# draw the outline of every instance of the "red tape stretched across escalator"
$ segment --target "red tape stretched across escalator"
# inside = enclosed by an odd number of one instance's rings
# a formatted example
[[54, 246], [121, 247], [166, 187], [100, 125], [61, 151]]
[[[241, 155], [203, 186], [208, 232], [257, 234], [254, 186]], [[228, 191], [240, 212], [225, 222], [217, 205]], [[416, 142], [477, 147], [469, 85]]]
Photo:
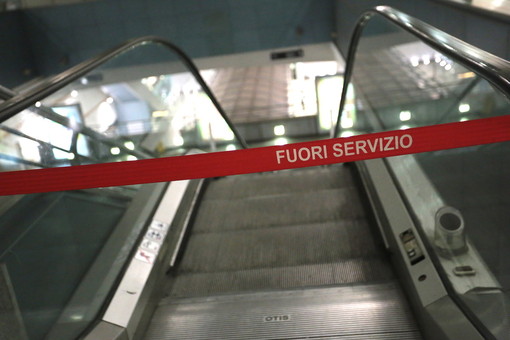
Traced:
[[0, 195], [8, 195], [116, 186], [222, 176], [296, 168], [347, 162], [417, 153], [508, 141], [510, 141], [510, 115], [470, 121], [360, 135], [347, 138], [339, 138], [235, 151], [200, 154], [144, 160], [54, 168], [6, 172], [0, 173]]

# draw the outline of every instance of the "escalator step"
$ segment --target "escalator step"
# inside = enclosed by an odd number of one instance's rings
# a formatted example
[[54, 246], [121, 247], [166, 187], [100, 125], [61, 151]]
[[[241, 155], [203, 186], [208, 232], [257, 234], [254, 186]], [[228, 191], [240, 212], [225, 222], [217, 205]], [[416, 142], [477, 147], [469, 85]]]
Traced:
[[317, 286], [343, 284], [354, 284], [392, 280], [394, 275], [386, 258], [373, 257], [371, 258], [354, 258], [333, 263], [313, 264], [294, 266], [255, 269], [226, 272], [204, 273], [179, 273], [175, 279], [170, 281], [172, 285], [166, 289], [169, 297], [185, 297], [202, 296], [249, 291], [273, 290]]
[[180, 272], [204, 272], [227, 271], [258, 268], [265, 268], [333, 262], [345, 259], [363, 257], [371, 257], [379, 255], [382, 251], [376, 244], [370, 230], [364, 219], [358, 220], [339, 221], [326, 223], [309, 224], [236, 231], [201, 233], [193, 234], [187, 245], [187, 255], [180, 264]]
[[273, 172], [259, 173], [246, 175], [223, 177], [211, 182], [204, 197], [205, 200], [222, 199], [240, 199], [250, 197], [263, 196], [279, 194], [305, 192], [328, 189], [351, 187], [355, 185], [349, 168], [342, 165], [336, 165], [328, 167], [315, 167], [302, 169]]
[[193, 232], [219, 231], [264, 228], [275, 226], [322, 222], [346, 219], [356, 219], [366, 216], [356, 190], [349, 188], [341, 188], [339, 189], [330, 189], [311, 192], [261, 196], [236, 200], [206, 200], [202, 202], [193, 228]]

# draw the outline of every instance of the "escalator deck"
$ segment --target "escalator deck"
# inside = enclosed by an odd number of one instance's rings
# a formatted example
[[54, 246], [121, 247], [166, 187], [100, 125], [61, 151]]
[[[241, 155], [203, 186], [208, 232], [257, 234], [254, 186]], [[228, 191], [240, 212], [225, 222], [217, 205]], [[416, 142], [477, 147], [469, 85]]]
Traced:
[[146, 334], [146, 340], [193, 339], [290, 339], [332, 337], [342, 339], [420, 339], [418, 331], [382, 246], [374, 236], [349, 166], [331, 166], [220, 178], [210, 182], [202, 200], [182, 259], [176, 271], [170, 275], [166, 289], [167, 297], [160, 302]]

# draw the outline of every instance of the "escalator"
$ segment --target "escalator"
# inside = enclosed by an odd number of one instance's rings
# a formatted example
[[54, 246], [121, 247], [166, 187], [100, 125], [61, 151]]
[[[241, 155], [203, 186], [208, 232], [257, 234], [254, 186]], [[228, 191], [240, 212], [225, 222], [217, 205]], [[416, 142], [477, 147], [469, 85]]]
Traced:
[[[19, 226], [14, 230], [3, 229], [0, 235], [3, 264], [8, 269], [11, 283], [17, 293], [17, 303], [27, 326], [27, 334], [49, 333], [51, 327], [59, 318], [61, 309], [73, 295], [76, 288], [84, 278], [83, 274], [92, 264], [96, 255], [106, 242], [114, 228], [121, 218], [129, 203], [130, 197], [113, 197], [93, 195], [85, 192], [67, 192], [63, 193], [50, 193], [26, 196], [0, 217], [0, 226]], [[58, 258], [67, 259], [66, 264], [59, 265]], [[65, 226], [73, 222], [74, 228], [65, 228]], [[36, 299], [35, 296], [45, 296], [45, 299]], [[49, 300], [53, 308], [46, 308]], [[47, 238], [47, 234], [55, 236]]]
[[[510, 270], [502, 263], [508, 243], [482, 234], [484, 219], [465, 212], [475, 205], [498, 204], [498, 218], [489, 218], [492, 228], [505, 231], [507, 199], [502, 189], [498, 196], [483, 186], [492, 179], [503, 182], [507, 172], [494, 165], [508, 153], [504, 142], [493, 146], [438, 152], [324, 166], [206, 179], [6, 197], [0, 198], [0, 297], [0, 338], [30, 340], [313, 339], [509, 339], [508, 302]], [[21, 96], [7, 91], [0, 106], [1, 134], [0, 171], [114, 162], [243, 148], [247, 145], [190, 59], [175, 46], [156, 37], [136, 39], [36, 86]], [[366, 13], [355, 30], [345, 72], [345, 84], [332, 138], [502, 115], [508, 112], [510, 65], [470, 46], [392, 8], [380, 7]], [[441, 212], [447, 206], [459, 222], [466, 215], [465, 250], [460, 253], [441, 246]], [[65, 131], [66, 141], [39, 134], [28, 122], [35, 122], [53, 131]], [[484, 183], [455, 175], [468, 163], [472, 175], [482, 170]], [[458, 188], [468, 188], [471, 205], [462, 204]], [[422, 51], [422, 61], [408, 60], [408, 51]], [[355, 99], [347, 97], [347, 91], [355, 91]], [[56, 110], [65, 106], [72, 115]], [[120, 112], [113, 120], [112, 106]], [[483, 243], [472, 237], [484, 235]], [[490, 209], [477, 209], [481, 216]]]
[[333, 166], [219, 178], [210, 182], [201, 201], [180, 263], [170, 275], [165, 288], [165, 298], [159, 303], [144, 339], [267, 339], [271, 338], [288, 339], [339, 337], [353, 339], [421, 339], [414, 318], [391, 266], [383, 245], [376, 235], [354, 179], [351, 166]]

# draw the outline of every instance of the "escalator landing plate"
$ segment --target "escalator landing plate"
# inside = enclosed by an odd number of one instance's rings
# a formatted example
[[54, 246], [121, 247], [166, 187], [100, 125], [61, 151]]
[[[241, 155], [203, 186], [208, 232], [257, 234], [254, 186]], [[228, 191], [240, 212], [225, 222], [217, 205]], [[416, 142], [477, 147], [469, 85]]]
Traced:
[[157, 308], [144, 340], [197, 339], [303, 339], [307, 338], [322, 339], [393, 339], [408, 340], [421, 338], [408, 306], [398, 285], [392, 282], [387, 283], [307, 289], [210, 297], [166, 300]]

